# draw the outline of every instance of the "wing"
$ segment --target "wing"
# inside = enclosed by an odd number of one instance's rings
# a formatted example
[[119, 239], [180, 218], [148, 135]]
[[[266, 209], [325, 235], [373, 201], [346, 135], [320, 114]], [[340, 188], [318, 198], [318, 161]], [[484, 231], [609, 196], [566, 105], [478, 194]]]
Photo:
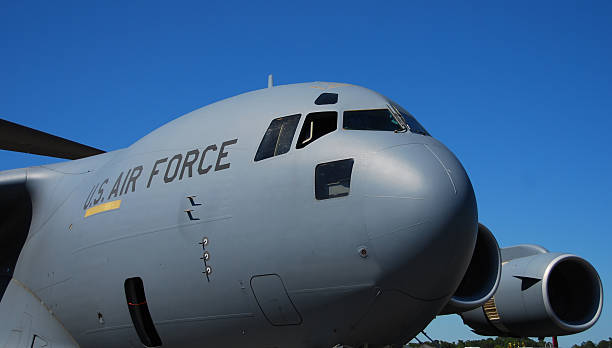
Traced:
[[0, 149], [11, 151], [21, 152], [47, 156], [68, 159], [77, 159], [97, 155], [105, 152], [104, 151], [47, 133], [23, 126], [0, 118]]

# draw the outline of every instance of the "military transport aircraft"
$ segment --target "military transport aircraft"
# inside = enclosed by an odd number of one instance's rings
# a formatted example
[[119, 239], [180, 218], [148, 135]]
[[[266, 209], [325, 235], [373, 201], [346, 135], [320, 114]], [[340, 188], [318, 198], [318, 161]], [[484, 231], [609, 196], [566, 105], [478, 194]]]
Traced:
[[66, 162], [0, 172], [0, 296], [0, 347], [312, 347], [401, 345], [417, 335], [437, 315], [457, 313], [477, 334], [539, 337], [571, 334], [588, 329], [599, 319], [604, 293], [597, 271], [582, 258], [527, 244], [500, 249], [491, 231], [479, 223], [473, 186], [459, 160], [400, 105], [369, 89], [349, 84], [316, 82], [271, 87], [236, 96], [193, 111], [157, 129], [124, 150], [105, 152], [1, 119], [1, 149], [72, 159]]

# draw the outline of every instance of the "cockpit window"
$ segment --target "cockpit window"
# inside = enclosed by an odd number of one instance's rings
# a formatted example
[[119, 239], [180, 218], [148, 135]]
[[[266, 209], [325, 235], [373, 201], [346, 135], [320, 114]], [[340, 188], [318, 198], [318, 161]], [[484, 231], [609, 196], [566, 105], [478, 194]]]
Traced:
[[313, 102], [317, 105], [321, 105], [336, 104], [338, 100], [338, 94], [336, 93], [323, 93]]
[[375, 109], [373, 110], [367, 110], [345, 111], [343, 119], [343, 129], [350, 130], [363, 130], [386, 131], [401, 131], [403, 128], [399, 120], [393, 115], [389, 109]]
[[336, 130], [337, 128], [337, 112], [333, 111], [327, 111], [325, 112], [316, 112], [308, 114], [305, 120], [300, 133], [296, 146], [297, 149], [303, 148], [323, 136]]
[[430, 135], [421, 124], [409, 113], [398, 105], [393, 103], [386, 109], [361, 110], [349, 111], [344, 111], [343, 124], [343, 129], [350, 130], [394, 131], [399, 132], [411, 131], [409, 132], [425, 135]]
[[301, 114], [297, 114], [289, 116], [280, 117], [273, 120], [270, 124], [260, 144], [255, 157], [254, 160], [258, 161], [275, 156], [283, 154], [289, 151]]
[[410, 131], [414, 133], [430, 136], [430, 135], [420, 123], [408, 112], [396, 103], [392, 103], [391, 106], [400, 113]]

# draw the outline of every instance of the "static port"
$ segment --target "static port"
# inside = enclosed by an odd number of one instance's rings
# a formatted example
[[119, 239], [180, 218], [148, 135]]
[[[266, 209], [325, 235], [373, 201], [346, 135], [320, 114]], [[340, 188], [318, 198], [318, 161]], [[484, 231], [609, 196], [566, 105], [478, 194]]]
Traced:
[[360, 256], [364, 258], [366, 258], [368, 255], [367, 249], [364, 247], [360, 247], [358, 250]]

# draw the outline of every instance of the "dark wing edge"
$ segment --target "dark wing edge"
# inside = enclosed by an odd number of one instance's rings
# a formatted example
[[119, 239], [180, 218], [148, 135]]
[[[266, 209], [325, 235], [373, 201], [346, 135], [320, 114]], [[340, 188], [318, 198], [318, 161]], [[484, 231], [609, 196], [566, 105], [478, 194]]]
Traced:
[[27, 238], [29, 232], [32, 215], [32, 204], [30, 194], [26, 188], [27, 174], [26, 169], [18, 169], [0, 173], [0, 299], [1, 299], [12, 277], [18, 258]]
[[5, 150], [74, 160], [104, 153], [105, 151], [82, 144], [60, 137], [34, 129], [5, 120], [0, 118], [0, 149]]

